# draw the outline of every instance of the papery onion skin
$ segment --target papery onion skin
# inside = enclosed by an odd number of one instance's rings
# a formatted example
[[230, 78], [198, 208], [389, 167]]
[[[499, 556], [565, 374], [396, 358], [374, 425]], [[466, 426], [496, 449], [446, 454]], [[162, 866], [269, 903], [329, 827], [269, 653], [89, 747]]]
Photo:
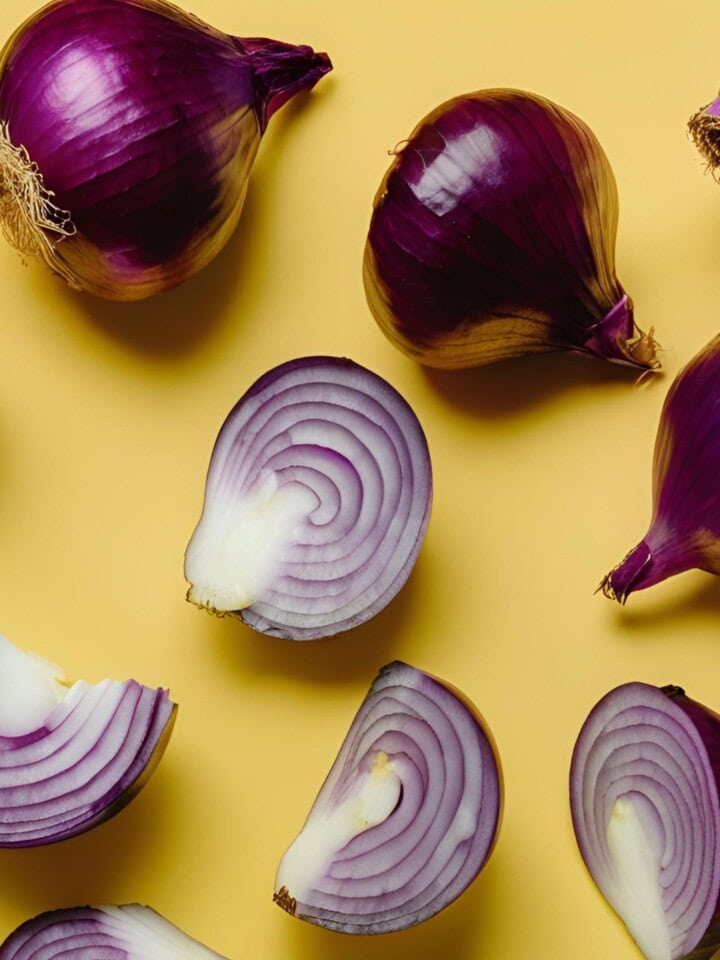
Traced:
[[401, 145], [376, 195], [364, 260], [364, 283], [369, 306], [381, 329], [397, 347], [426, 366], [452, 369], [481, 365], [524, 354], [564, 351], [594, 356], [643, 370], [657, 368], [652, 331], [646, 336], [635, 325], [632, 305], [616, 276], [614, 259], [618, 212], [616, 184], [609, 162], [592, 131], [572, 113], [538, 95], [515, 90], [484, 90], [451, 99], [427, 115]]
[[699, 110], [691, 118], [688, 124], [689, 132], [701, 156], [716, 179], [720, 168], [720, 96]]
[[[658, 687], [634, 681], [612, 690], [593, 708], [575, 744], [570, 775], [570, 801], [578, 848], [594, 881], [629, 928], [628, 917], [638, 920], [637, 908], [631, 902], [643, 902], [640, 889], [624, 889], [606, 836], [617, 803], [633, 802], [646, 835], [655, 846], [658, 861], [657, 892], [662, 906], [665, 930], [644, 912], [632, 935], [649, 960], [661, 957], [708, 960], [720, 946], [720, 716], [687, 696], [682, 688], [675, 686]], [[663, 941], [664, 934], [666, 953], [655, 952], [652, 944]]]
[[334, 931], [351, 934], [381, 934], [401, 930], [429, 919], [456, 899], [478, 875], [493, 851], [502, 820], [503, 784], [498, 752], [486, 722], [466, 697], [449, 684], [404, 663], [393, 662], [381, 670], [359, 710], [301, 832], [283, 858], [277, 874], [274, 901], [292, 915]]
[[[190, 585], [188, 600], [214, 613], [233, 613], [258, 632], [294, 640], [308, 640], [331, 636], [367, 621], [387, 605], [404, 585], [415, 564], [429, 521], [432, 498], [432, 469], [424, 432], [410, 406], [389, 383], [352, 360], [333, 357], [305, 357], [282, 364], [261, 377], [238, 402], [224, 422], [210, 458], [203, 513], [186, 551], [185, 575]], [[291, 518], [285, 508], [275, 509], [280, 498], [293, 495]], [[259, 552], [268, 544], [268, 551], [261, 577]], [[252, 581], [245, 594], [240, 588]], [[246, 546], [254, 540], [258, 550]]]
[[119, 300], [142, 299], [173, 287], [205, 266], [223, 248], [236, 226], [245, 197], [248, 177], [268, 118], [299, 90], [309, 89], [332, 67], [327, 55], [271, 40], [231, 38], [163, 0], [55, 0], [35, 13], [15, 32], [0, 55], [0, 217], [5, 234], [26, 254], [40, 254], [51, 269], [74, 286], [101, 297]]
[[22, 924], [0, 946], [0, 960], [66, 960], [70, 957], [76, 960], [156, 960], [161, 957], [167, 960], [224, 960], [219, 955], [185, 933], [150, 908], [136, 904], [68, 908], [46, 912]]
[[631, 593], [650, 587], [679, 573], [695, 568], [718, 575], [720, 571], [720, 385], [720, 335], [711, 341], [677, 376], [668, 393], [661, 414], [655, 446], [653, 468], [653, 503], [650, 527], [641, 541], [603, 580], [600, 586], [606, 596], [623, 604]]
[[[52, 843], [78, 835], [112, 818], [136, 796], [154, 771], [165, 750], [174, 725], [177, 707], [163, 688], [153, 689], [131, 680], [124, 682], [105, 680], [93, 686], [78, 680], [55, 702], [49, 701], [44, 718], [12, 733], [0, 728], [0, 848], [30, 847]], [[55, 688], [56, 680], [46, 680]], [[9, 645], [2, 637], [0, 643]]]

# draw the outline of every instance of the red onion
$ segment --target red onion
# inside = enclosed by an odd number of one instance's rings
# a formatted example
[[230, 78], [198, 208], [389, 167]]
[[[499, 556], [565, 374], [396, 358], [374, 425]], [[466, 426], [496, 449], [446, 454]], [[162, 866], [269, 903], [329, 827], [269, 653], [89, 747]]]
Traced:
[[190, 584], [188, 600], [214, 613], [233, 613], [259, 632], [295, 640], [315, 639], [347, 630], [371, 618], [390, 602], [408, 578], [425, 535], [432, 498], [431, 466], [424, 433], [409, 405], [387, 382], [351, 360], [329, 357], [309, 357], [284, 363], [264, 375], [246, 392], [227, 417], [212, 452], [202, 515], [186, 551], [185, 575]]
[[720, 717], [687, 697], [679, 686], [659, 688], [642, 683], [628, 683], [610, 692], [597, 704], [584, 724], [574, 750], [570, 778], [570, 795], [573, 821], [578, 845], [592, 878], [624, 923], [648, 960], [677, 960], [684, 957], [709, 958], [720, 945], [720, 803], [717, 792], [720, 775]]
[[111, 818], [137, 794], [158, 764], [171, 734], [176, 708], [165, 690], [148, 688], [131, 679], [123, 683], [107, 679], [91, 686], [81, 680], [68, 687], [59, 668], [36, 656], [22, 652], [0, 636], [0, 847], [27, 847], [50, 843], [77, 835]]
[[448, 368], [470, 367], [529, 353], [565, 351], [593, 356], [642, 369], [658, 367], [651, 333], [645, 336], [634, 323], [632, 304], [616, 277], [614, 259], [618, 206], [615, 181], [608, 160], [591, 130], [570, 112], [535, 94], [503, 89], [476, 92], [447, 101], [421, 121], [398, 152], [377, 193], [365, 252], [364, 275], [368, 303], [382, 330], [397, 347], [425, 365]]
[[292, 915], [342, 933], [379, 934], [402, 929], [426, 920], [455, 900], [477, 876], [492, 852], [500, 826], [502, 806], [502, 782], [500, 766], [492, 736], [476, 709], [453, 687], [407, 664], [396, 662], [383, 667], [360, 708], [299, 836], [284, 855], [278, 870], [274, 900]]
[[129, 905], [68, 908], [44, 913], [25, 923], [12, 933], [0, 947], [0, 960], [107, 960], [224, 960], [219, 955], [187, 935], [149, 907], [132, 904]]
[[716, 337], [677, 376], [668, 394], [662, 412], [655, 446], [653, 472], [653, 511], [649, 530], [619, 565], [604, 578], [601, 587], [606, 596], [624, 603], [632, 592], [649, 587], [683, 571], [695, 568], [720, 575], [720, 487], [718, 480], [720, 469], [720, 337]]
[[226, 35], [163, 0], [55, 0], [30, 17], [8, 41], [0, 57], [0, 221], [9, 240], [25, 254], [41, 255], [50, 268], [76, 287], [109, 299], [136, 300], [173, 287], [203, 267], [220, 251], [236, 226], [246, 192], [248, 177], [262, 134], [271, 115], [298, 91], [310, 89], [331, 67], [327, 54], [266, 39], [240, 39]]

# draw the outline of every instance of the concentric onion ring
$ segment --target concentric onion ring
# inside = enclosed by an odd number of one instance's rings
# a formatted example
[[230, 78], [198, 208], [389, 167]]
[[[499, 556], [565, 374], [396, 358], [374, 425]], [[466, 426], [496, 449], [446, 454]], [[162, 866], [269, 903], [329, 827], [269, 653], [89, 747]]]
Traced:
[[191, 585], [187, 599], [215, 613], [233, 613], [259, 632], [297, 640], [315, 639], [341, 632], [368, 620], [388, 604], [407, 580], [418, 554], [429, 519], [432, 491], [431, 467], [425, 436], [410, 406], [386, 381], [350, 360], [330, 357], [311, 357], [284, 363], [259, 379], [231, 411], [218, 436], [210, 461], [203, 512], [186, 551], [185, 576]]
[[70, 908], [44, 913], [25, 923], [12, 933], [0, 947], [0, 960], [107, 960], [223, 960], [220, 956], [186, 934], [150, 908], [136, 904], [131, 905]]
[[717, 782], [720, 775], [720, 717], [688, 698], [679, 687], [658, 688], [642, 683], [629, 683], [609, 692], [591, 712], [575, 745], [570, 778], [571, 807], [575, 832], [582, 856], [597, 886], [622, 919], [648, 960], [675, 960], [682, 957], [709, 957], [720, 944], [717, 927], [720, 889], [720, 807]]
[[172, 731], [177, 706], [169, 700], [168, 690], [147, 688], [133, 680], [122, 682], [106, 679], [92, 686], [80, 680], [67, 689], [57, 668], [35, 656], [22, 652], [0, 636], [0, 847], [29, 847], [58, 841], [80, 834], [115, 815], [137, 794], [159, 762]]
[[382, 670], [365, 698], [302, 830], [281, 861], [276, 880], [275, 901], [292, 915], [343, 933], [376, 934], [402, 929], [426, 920], [457, 898], [478, 874], [489, 857], [499, 832], [502, 804], [502, 781], [493, 739], [479, 714], [459, 693], [442, 682], [406, 664], [395, 661]]

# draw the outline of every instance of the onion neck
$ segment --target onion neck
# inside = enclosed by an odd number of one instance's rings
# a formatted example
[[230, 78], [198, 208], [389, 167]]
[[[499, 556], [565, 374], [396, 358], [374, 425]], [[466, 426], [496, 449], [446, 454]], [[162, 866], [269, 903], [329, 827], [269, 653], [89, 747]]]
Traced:
[[589, 329], [589, 335], [584, 344], [583, 351], [607, 360], [645, 370], [656, 370], [660, 365], [656, 357], [656, 343], [653, 337], [653, 328], [646, 334], [639, 330], [634, 321], [632, 300], [624, 293], [621, 298], [602, 319]]
[[696, 112], [688, 123], [688, 129], [697, 149], [707, 164], [709, 169], [716, 175], [720, 164], [720, 96], [713, 101]]
[[648, 533], [602, 581], [599, 588], [605, 596], [624, 604], [631, 593], [645, 589], [698, 565], [695, 551], [689, 546], [685, 546], [669, 532], [664, 533], [653, 527]]
[[258, 101], [257, 109], [262, 132], [264, 131], [271, 116], [298, 92], [310, 90], [333, 67], [327, 53], [316, 53], [311, 47], [304, 45], [298, 46], [263, 38], [234, 38], [235, 44], [249, 59], [254, 75]]

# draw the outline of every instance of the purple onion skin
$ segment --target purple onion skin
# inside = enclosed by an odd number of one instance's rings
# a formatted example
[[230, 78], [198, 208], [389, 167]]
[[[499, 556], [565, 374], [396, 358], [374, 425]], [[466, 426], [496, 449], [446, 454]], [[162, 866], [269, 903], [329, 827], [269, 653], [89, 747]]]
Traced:
[[138, 299], [171, 288], [201, 268], [219, 252], [235, 228], [244, 200], [248, 177], [263, 132], [272, 114], [298, 91], [309, 89], [332, 67], [326, 54], [266, 39], [241, 39], [228, 36], [161, 0], [57, 0], [35, 13], [8, 41], [0, 58], [0, 121], [6, 123], [13, 145], [25, 148], [53, 195], [52, 203], [71, 217], [74, 233], [52, 241], [50, 251], [40, 249], [51, 268], [82, 289], [109, 299]]
[[655, 447], [653, 470], [653, 507], [650, 527], [642, 540], [602, 581], [601, 588], [607, 597], [623, 603], [632, 592], [650, 587], [679, 573], [695, 568], [720, 575], [720, 488], [717, 481], [720, 470], [720, 336], [714, 339], [681, 371], [670, 388], [661, 415]]
[[517, 90], [483, 90], [447, 101], [422, 120], [398, 152], [376, 195], [365, 253], [364, 280], [368, 303], [382, 330], [396, 346], [424, 365], [447, 368], [471, 367], [529, 353], [567, 351], [597, 357], [643, 370], [657, 367], [652, 338], [641, 333], [634, 323], [632, 304], [615, 275], [614, 253], [618, 214], [617, 190], [610, 164], [592, 131], [574, 115], [541, 97]]

